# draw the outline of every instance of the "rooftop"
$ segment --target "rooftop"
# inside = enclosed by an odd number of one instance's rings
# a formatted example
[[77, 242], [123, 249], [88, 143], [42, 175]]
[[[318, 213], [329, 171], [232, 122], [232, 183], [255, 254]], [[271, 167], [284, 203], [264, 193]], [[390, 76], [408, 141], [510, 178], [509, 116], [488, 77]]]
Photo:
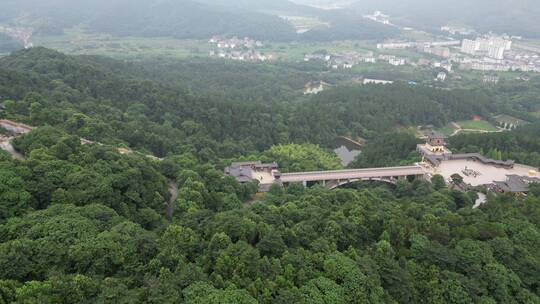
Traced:
[[530, 183], [540, 183], [540, 178], [530, 177], [526, 177], [515, 175], [508, 175], [506, 181], [502, 182], [498, 181], [494, 182], [494, 185], [500, 189], [505, 192], [518, 193], [528, 192]]
[[265, 185], [272, 184], [275, 180], [273, 175], [276, 171], [278, 169], [278, 165], [275, 163], [263, 163], [260, 161], [247, 161], [245, 162], [238, 162], [232, 163], [230, 167], [225, 168], [225, 173], [235, 178], [238, 182], [242, 183], [246, 183], [254, 181], [258, 181], [260, 185]]
[[516, 163], [512, 160], [496, 160], [484, 157], [484, 156], [478, 153], [467, 153], [463, 154], [454, 154], [450, 156], [449, 157], [450, 160], [469, 159], [474, 159], [479, 161], [485, 164], [490, 165], [508, 167], [513, 167]]
[[442, 133], [434, 131], [432, 131], [427, 134], [428, 139], [444, 139], [447, 137]]

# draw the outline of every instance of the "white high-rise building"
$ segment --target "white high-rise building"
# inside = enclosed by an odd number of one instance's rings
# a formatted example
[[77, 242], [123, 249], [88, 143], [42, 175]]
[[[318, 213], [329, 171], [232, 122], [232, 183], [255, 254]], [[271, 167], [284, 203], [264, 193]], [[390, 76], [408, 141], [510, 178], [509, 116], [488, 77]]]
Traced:
[[468, 54], [475, 55], [478, 50], [479, 46], [478, 41], [468, 40], [470, 39], [464, 39], [462, 43], [461, 52]]
[[468, 54], [475, 55], [486, 55], [491, 58], [497, 59], [499, 60], [504, 58], [504, 52], [511, 49], [512, 41], [499, 37], [491, 37], [486, 39], [482, 38], [478, 38], [475, 40], [464, 39], [462, 43], [461, 52]]
[[495, 46], [504, 47], [506, 51], [507, 50], [511, 50], [512, 42], [513, 41], [509, 40], [499, 37], [500, 38], [495, 38], [491, 39], [491, 41], [490, 45]]
[[489, 47], [492, 45], [492, 41], [489, 39], [477, 39], [478, 46], [477, 51], [483, 52], [487, 52], [489, 51]]
[[491, 46], [490, 46], [488, 50], [488, 57], [495, 59], [500, 60], [504, 59], [504, 55], [506, 48], [505, 46], [495, 45]]
[[388, 62], [392, 65], [397, 66], [405, 65], [406, 64], [406, 60], [401, 58], [390, 58]]

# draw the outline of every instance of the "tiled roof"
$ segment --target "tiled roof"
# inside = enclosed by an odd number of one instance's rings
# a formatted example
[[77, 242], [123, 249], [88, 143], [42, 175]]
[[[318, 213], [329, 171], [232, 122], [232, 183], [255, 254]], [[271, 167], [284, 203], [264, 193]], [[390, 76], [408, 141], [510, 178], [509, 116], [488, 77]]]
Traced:
[[494, 182], [495, 185], [505, 192], [520, 193], [528, 192], [530, 183], [540, 183], [540, 178], [523, 177], [516, 175], [508, 175], [506, 181], [502, 182]]
[[427, 135], [429, 139], [443, 139], [447, 137], [443, 134], [439, 132], [433, 131], [431, 132]]

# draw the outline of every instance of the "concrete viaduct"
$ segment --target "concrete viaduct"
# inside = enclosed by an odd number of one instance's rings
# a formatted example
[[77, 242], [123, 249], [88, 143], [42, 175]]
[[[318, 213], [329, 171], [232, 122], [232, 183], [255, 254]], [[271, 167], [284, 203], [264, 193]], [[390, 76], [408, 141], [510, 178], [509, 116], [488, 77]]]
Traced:
[[398, 180], [406, 178], [410, 176], [416, 178], [423, 178], [426, 173], [422, 167], [418, 165], [412, 166], [393, 167], [379, 168], [359, 169], [345, 170], [325, 171], [303, 172], [276, 174], [274, 175], [276, 182], [285, 185], [292, 183], [302, 183], [306, 186], [311, 183], [320, 183], [325, 187], [333, 189], [343, 185], [359, 181], [381, 181], [395, 184]]

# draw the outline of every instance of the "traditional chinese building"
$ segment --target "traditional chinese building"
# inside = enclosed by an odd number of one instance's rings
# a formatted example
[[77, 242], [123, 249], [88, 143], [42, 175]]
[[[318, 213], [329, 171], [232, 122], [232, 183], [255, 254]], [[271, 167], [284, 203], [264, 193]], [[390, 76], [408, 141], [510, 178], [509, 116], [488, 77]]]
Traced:
[[274, 183], [275, 179], [275, 175], [279, 174], [278, 168], [278, 164], [274, 163], [265, 164], [260, 161], [249, 161], [247, 162], [240, 162], [232, 163], [230, 167], [225, 168], [225, 174], [233, 177], [240, 183], [244, 183], [257, 182], [259, 185], [259, 191], [264, 192], [269, 191], [270, 185]]
[[490, 186], [490, 190], [494, 191], [498, 193], [528, 193], [530, 185], [534, 183], [540, 183], [540, 178], [515, 175], [508, 175], [506, 181], [496, 181]]

